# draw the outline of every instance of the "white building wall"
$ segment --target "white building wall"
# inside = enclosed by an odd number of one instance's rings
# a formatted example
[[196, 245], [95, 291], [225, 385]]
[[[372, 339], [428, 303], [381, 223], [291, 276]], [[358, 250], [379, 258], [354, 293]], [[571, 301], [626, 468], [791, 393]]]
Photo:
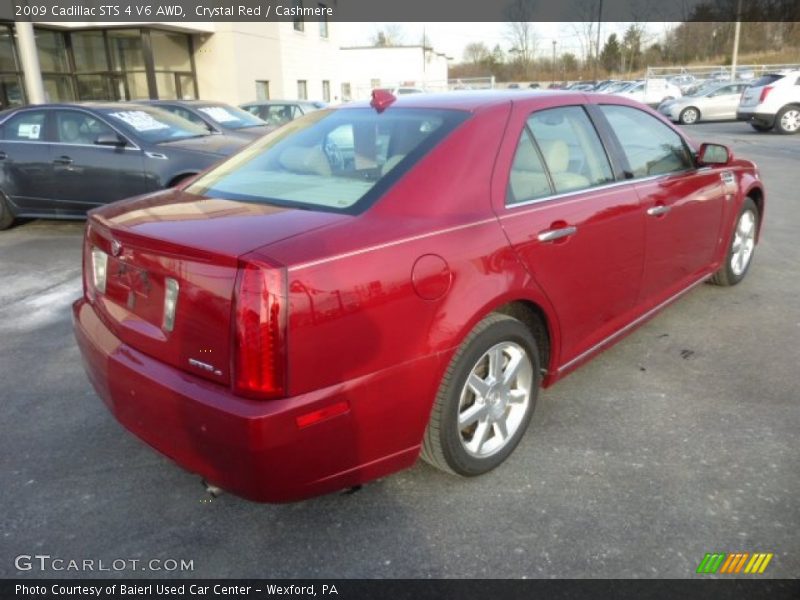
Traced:
[[308, 100], [323, 100], [323, 80], [330, 81], [330, 102], [335, 102], [340, 96], [340, 52], [336, 34], [336, 23], [328, 23], [328, 38], [320, 37], [319, 23], [315, 21], [305, 21], [305, 30], [301, 32], [294, 30], [293, 23], [289, 22], [278, 23], [282, 50], [281, 59], [282, 78], [281, 87], [281, 96], [272, 95], [275, 98], [298, 99], [298, 80], [306, 80]]
[[341, 48], [343, 81], [351, 83], [353, 99], [363, 99], [368, 97], [374, 87], [390, 88], [400, 86], [409, 86], [423, 88], [430, 91], [445, 91], [448, 75], [448, 64], [445, 56], [430, 49], [423, 50], [423, 46], [396, 46], [394, 47], [369, 47]]
[[293, 22], [243, 23], [218, 23], [215, 34], [195, 36], [195, 60], [200, 98], [210, 100], [217, 100], [237, 104], [256, 99], [256, 81], [269, 81], [270, 99], [298, 99], [298, 79], [307, 81], [308, 100], [323, 100], [323, 80], [329, 80], [331, 89], [331, 100], [340, 95], [339, 68], [337, 58], [339, 51], [335, 37], [336, 23], [328, 23], [328, 38], [320, 38], [318, 21], [307, 21], [303, 32], [294, 31]]

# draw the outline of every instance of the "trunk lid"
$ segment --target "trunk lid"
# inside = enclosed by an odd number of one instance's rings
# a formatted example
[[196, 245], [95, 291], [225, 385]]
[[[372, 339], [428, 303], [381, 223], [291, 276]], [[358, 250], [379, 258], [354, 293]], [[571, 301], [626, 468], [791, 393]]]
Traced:
[[[348, 217], [331, 213], [313, 212], [254, 203], [202, 198], [175, 189], [110, 205], [91, 212], [84, 248], [87, 294], [102, 319], [124, 343], [165, 363], [222, 384], [229, 384], [232, 377], [233, 302], [239, 266], [239, 257], [253, 250], [293, 236], [320, 228]], [[92, 283], [92, 248], [98, 249], [107, 255], [105, 291], [95, 289]], [[176, 283], [178, 289], [173, 324], [168, 323], [167, 290]]]

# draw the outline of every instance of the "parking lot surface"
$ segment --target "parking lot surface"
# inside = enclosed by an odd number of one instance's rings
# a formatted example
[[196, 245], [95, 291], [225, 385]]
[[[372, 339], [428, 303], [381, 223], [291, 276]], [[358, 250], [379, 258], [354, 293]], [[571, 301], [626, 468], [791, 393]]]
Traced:
[[[469, 480], [450, 477], [420, 462], [414, 468], [370, 484], [352, 495], [336, 494], [288, 505], [258, 505], [227, 494], [211, 500], [196, 477], [169, 462], [121, 428], [97, 398], [83, 372], [71, 328], [69, 304], [80, 294], [82, 222], [32, 221], [0, 233], [0, 481], [0, 577], [182, 576], [203, 577], [692, 577], [706, 552], [771, 552], [775, 555], [763, 577], [794, 577], [800, 574], [800, 377], [800, 262], [799, 137], [754, 133], [746, 124], [733, 123], [698, 124], [687, 129], [695, 139], [729, 144], [736, 154], [759, 163], [768, 194], [763, 238], [746, 280], [732, 289], [701, 285], [641, 328], [554, 387], [542, 393], [528, 433], [513, 456], [493, 473]], [[194, 569], [180, 572], [125, 570], [117, 572], [17, 570], [13, 558], [37, 553], [67, 560], [192, 560]]]

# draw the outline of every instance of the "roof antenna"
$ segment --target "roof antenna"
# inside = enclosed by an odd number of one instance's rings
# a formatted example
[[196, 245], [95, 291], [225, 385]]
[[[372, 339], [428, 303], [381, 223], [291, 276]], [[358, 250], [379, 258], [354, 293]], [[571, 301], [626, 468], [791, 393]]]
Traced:
[[392, 93], [387, 90], [379, 89], [372, 90], [372, 98], [370, 105], [379, 113], [381, 113], [397, 99]]

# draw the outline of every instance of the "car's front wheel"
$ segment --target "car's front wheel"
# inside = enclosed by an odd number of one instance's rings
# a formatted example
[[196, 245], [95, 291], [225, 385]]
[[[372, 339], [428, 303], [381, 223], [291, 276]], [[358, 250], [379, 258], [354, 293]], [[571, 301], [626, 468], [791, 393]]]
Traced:
[[512, 453], [526, 430], [535, 406], [540, 380], [540, 363], [536, 342], [530, 330], [518, 320], [502, 314], [491, 314], [481, 321], [466, 338], [450, 363], [441, 384], [423, 442], [422, 458], [437, 468], [463, 476], [480, 475], [498, 466]]
[[800, 131], [800, 107], [794, 106], [789, 106], [782, 109], [776, 116], [776, 129], [783, 134], [794, 134]]
[[745, 276], [751, 263], [754, 252], [759, 221], [759, 212], [753, 200], [748, 197], [745, 202], [736, 223], [731, 242], [724, 263], [714, 275], [711, 280], [712, 283], [723, 286], [731, 286], [740, 282]]
[[692, 107], [686, 107], [680, 114], [679, 119], [680, 123], [685, 124], [692, 124], [696, 123], [700, 116], [699, 112], [696, 108]]
[[11, 210], [10, 205], [4, 193], [0, 190], [0, 230], [4, 230], [8, 228], [13, 224], [15, 217]]

